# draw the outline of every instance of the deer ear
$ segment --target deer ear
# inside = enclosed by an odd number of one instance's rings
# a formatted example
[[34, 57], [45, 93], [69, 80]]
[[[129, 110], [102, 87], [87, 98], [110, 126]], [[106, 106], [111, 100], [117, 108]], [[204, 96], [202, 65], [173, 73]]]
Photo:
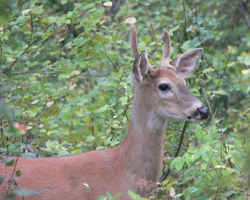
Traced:
[[193, 50], [192, 50], [179, 56], [174, 64], [175, 64], [177, 72], [177, 74], [185, 78], [189, 77], [196, 68], [197, 66], [197, 64], [201, 56], [202, 52], [202, 48], [198, 48]]
[[147, 55], [146, 51], [143, 50], [140, 54], [138, 58], [138, 59], [135, 60], [133, 70], [133, 74], [136, 80], [136, 81], [140, 82], [144, 82], [142, 81], [145, 80], [150, 68], [150, 66]]

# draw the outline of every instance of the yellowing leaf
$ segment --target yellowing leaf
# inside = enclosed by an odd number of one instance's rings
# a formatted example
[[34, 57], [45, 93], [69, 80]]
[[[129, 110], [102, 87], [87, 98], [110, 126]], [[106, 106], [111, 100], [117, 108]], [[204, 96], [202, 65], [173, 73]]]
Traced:
[[54, 101], [51, 101], [46, 104], [48, 106], [46, 107], [51, 107], [54, 103]]
[[132, 17], [127, 18], [124, 22], [126, 24], [135, 24], [136, 22], [136, 18]]
[[244, 69], [246, 70], [242, 70], [241, 73], [245, 75], [246, 75], [250, 74], [250, 69]]
[[225, 168], [227, 168], [223, 165], [216, 165], [214, 168], [216, 169]]
[[29, 80], [33, 81], [38, 79], [34, 76], [30, 76], [32, 77], [29, 77]]
[[10, 57], [6, 59], [8, 60], [6, 61], [11, 62], [13, 62], [17, 59], [11, 58]]
[[111, 7], [112, 6], [112, 2], [110, 0], [109, 2], [105, 2], [103, 5], [106, 7]]
[[238, 55], [238, 61], [246, 65], [250, 65], [250, 53], [243, 52], [239, 57]]
[[32, 11], [32, 9], [25, 9], [27, 10], [23, 10], [22, 13], [24, 15], [25, 15]]
[[86, 189], [90, 190], [92, 188], [88, 185], [90, 184], [84, 183], [83, 182], [83, 185]]
[[25, 135], [27, 131], [27, 126], [24, 124], [16, 122], [14, 122], [13, 126], [22, 133], [21, 134], [21, 135]]
[[70, 86], [69, 89], [70, 90], [72, 90], [78, 85], [74, 84]]
[[71, 74], [71, 76], [76, 76], [80, 74], [80, 71], [73, 71]]
[[171, 197], [175, 197], [176, 193], [175, 194], [175, 189], [172, 187], [171, 187], [169, 192], [170, 196]]
[[30, 103], [33, 104], [33, 105], [38, 103], [39, 101], [40, 100], [35, 100], [32, 102]]

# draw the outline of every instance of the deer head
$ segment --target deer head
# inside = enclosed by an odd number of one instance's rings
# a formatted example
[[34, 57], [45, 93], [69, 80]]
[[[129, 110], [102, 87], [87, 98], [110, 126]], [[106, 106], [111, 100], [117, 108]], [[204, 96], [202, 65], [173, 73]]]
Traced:
[[163, 53], [163, 57], [160, 66], [151, 66], [148, 59], [147, 54], [145, 50], [139, 52], [137, 42], [136, 30], [133, 25], [131, 28], [131, 45], [134, 58], [134, 62], [132, 76], [136, 90], [136, 94], [139, 93], [143, 96], [143, 103], [156, 115], [162, 119], [167, 120], [178, 120], [197, 121], [209, 118], [208, 117], [208, 109], [203, 105], [199, 99], [192, 94], [186, 85], [185, 79], [189, 77], [196, 68], [202, 53], [202, 49], [198, 48], [187, 52], [181, 55], [176, 59], [170, 63], [171, 47], [170, 37], [167, 31], [164, 32], [163, 39], [164, 44]]

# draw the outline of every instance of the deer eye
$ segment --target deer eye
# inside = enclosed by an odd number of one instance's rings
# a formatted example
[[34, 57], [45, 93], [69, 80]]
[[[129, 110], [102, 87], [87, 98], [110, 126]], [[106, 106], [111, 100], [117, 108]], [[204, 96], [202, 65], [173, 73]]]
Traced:
[[171, 90], [171, 88], [169, 84], [163, 83], [158, 86], [159, 90], [163, 91], [167, 91]]

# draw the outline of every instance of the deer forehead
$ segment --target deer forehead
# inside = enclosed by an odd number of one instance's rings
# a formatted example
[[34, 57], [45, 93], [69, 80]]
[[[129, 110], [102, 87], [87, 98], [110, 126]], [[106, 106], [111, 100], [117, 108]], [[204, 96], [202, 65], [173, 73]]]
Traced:
[[156, 80], [156, 84], [158, 84], [166, 82], [170, 82], [177, 85], [181, 84], [185, 84], [185, 80], [181, 77], [178, 76], [174, 67], [170, 66], [172, 67], [162, 67], [158, 69], [158, 71], [157, 76], [155, 80]]

